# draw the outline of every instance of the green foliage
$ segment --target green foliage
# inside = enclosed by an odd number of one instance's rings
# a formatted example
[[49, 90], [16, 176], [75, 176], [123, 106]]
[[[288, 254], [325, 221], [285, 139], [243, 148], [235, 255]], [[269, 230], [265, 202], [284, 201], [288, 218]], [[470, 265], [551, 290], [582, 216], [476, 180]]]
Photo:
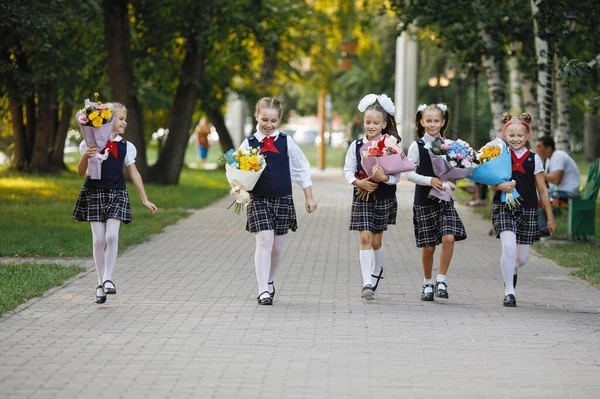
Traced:
[[19, 305], [33, 298], [42, 296], [48, 289], [63, 284], [63, 282], [85, 271], [84, 267], [76, 266], [63, 266], [56, 264], [42, 264], [24, 263], [22, 264], [0, 264], [0, 316], [5, 313], [13, 310]]

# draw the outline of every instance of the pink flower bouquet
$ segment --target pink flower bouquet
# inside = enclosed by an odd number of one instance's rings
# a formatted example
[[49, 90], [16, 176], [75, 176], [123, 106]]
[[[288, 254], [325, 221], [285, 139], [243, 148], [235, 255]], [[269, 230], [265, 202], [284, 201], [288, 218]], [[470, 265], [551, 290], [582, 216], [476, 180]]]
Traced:
[[85, 141], [88, 146], [96, 144], [98, 152], [96, 156], [89, 159], [88, 164], [88, 174], [91, 179], [97, 180], [101, 179], [101, 162], [106, 159], [108, 154], [101, 154], [101, 152], [106, 146], [112, 132], [114, 123], [113, 112], [113, 108], [111, 104], [103, 104], [99, 102], [91, 102], [86, 98], [84, 108], [77, 112], [76, 118], [82, 132]]
[[363, 169], [372, 180], [377, 181], [373, 178], [372, 170], [375, 165], [380, 166], [387, 175], [411, 171], [416, 169], [414, 163], [409, 160], [403, 152], [395, 138], [390, 136], [384, 135], [384, 137], [378, 141], [369, 141], [364, 143], [360, 150], [361, 156], [361, 164]]
[[429, 195], [442, 201], [449, 202], [455, 200], [453, 190], [456, 186], [453, 181], [462, 179], [467, 177], [479, 166], [474, 162], [476, 158], [476, 153], [467, 142], [459, 139], [455, 141], [443, 138], [436, 138], [435, 140], [426, 144], [424, 147], [430, 151], [430, 157], [434, 173], [439, 178], [443, 181], [444, 189], [440, 190], [432, 188]]

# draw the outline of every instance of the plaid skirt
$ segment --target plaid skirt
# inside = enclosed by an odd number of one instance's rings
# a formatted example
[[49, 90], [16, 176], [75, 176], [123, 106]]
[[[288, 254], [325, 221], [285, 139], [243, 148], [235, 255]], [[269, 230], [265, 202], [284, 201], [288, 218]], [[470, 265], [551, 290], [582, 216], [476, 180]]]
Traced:
[[107, 219], [113, 218], [118, 219], [127, 224], [132, 220], [130, 204], [127, 189], [111, 189], [89, 188], [83, 187], [78, 197], [72, 217], [78, 221], [97, 222], [106, 222]]
[[375, 234], [381, 233], [387, 230], [387, 225], [394, 225], [396, 221], [398, 205], [396, 197], [384, 199], [380, 199], [373, 201], [363, 201], [359, 200], [354, 195], [352, 203], [350, 223], [350, 230], [357, 231], [369, 231]]
[[511, 231], [516, 234], [516, 240], [517, 244], [530, 245], [537, 241], [540, 241], [540, 235], [538, 217], [538, 208], [518, 208], [512, 212], [506, 208], [503, 203], [492, 203], [492, 223], [497, 239], [502, 231]]
[[453, 204], [448, 202], [443, 202], [439, 204], [423, 206], [419, 205], [413, 205], [413, 221], [416, 244], [417, 248], [429, 247], [438, 245], [442, 243], [442, 237], [446, 235], [454, 235], [456, 241], [460, 241], [467, 238], [466, 230]]
[[297, 231], [297, 222], [295, 209], [292, 195], [281, 197], [272, 197], [256, 196], [251, 194], [251, 200], [247, 210], [247, 222], [246, 229], [248, 232], [255, 233], [266, 230], [273, 230], [275, 235], [283, 235], [287, 234], [288, 230]]

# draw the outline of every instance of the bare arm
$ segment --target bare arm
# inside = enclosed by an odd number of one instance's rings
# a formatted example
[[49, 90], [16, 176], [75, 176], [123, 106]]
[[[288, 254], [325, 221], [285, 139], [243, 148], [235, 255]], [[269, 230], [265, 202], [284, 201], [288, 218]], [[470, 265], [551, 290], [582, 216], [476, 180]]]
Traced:
[[95, 144], [87, 147], [77, 165], [77, 172], [79, 176], [84, 176], [86, 173], [88, 166], [88, 164], [89, 158], [95, 156], [97, 152], [97, 147]]
[[310, 186], [303, 189], [303, 190], [305, 197], [305, 207], [308, 213], [312, 213], [315, 209], [316, 210], [317, 206], [316, 202], [313, 200], [312, 195], [312, 186]]
[[546, 213], [547, 218], [548, 230], [553, 235], [556, 225], [552, 210], [551, 202], [550, 200], [545, 182], [544, 173], [539, 173], [535, 175], [535, 181], [537, 190], [542, 201], [543, 207]]
[[134, 162], [132, 164], [127, 167], [128, 172], [132, 182], [142, 200], [143, 205], [149, 209], [152, 213], [156, 213], [158, 209], [155, 205], [148, 200], [144, 187], [143, 181], [141, 176]]
[[564, 174], [564, 170], [556, 170], [556, 171], [549, 173], [544, 173], [544, 177], [545, 181], [554, 184], [559, 185], [562, 180]]

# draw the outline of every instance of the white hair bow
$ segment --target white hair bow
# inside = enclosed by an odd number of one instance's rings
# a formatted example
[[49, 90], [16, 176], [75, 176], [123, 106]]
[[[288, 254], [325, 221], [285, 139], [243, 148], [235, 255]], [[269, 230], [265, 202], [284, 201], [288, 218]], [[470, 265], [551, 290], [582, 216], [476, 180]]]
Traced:
[[370, 93], [363, 97], [360, 101], [358, 105], [358, 110], [363, 113], [368, 107], [376, 102], [378, 102], [387, 113], [393, 116], [395, 113], [395, 107], [391, 99], [386, 94], [381, 94], [377, 95], [373, 93]]

